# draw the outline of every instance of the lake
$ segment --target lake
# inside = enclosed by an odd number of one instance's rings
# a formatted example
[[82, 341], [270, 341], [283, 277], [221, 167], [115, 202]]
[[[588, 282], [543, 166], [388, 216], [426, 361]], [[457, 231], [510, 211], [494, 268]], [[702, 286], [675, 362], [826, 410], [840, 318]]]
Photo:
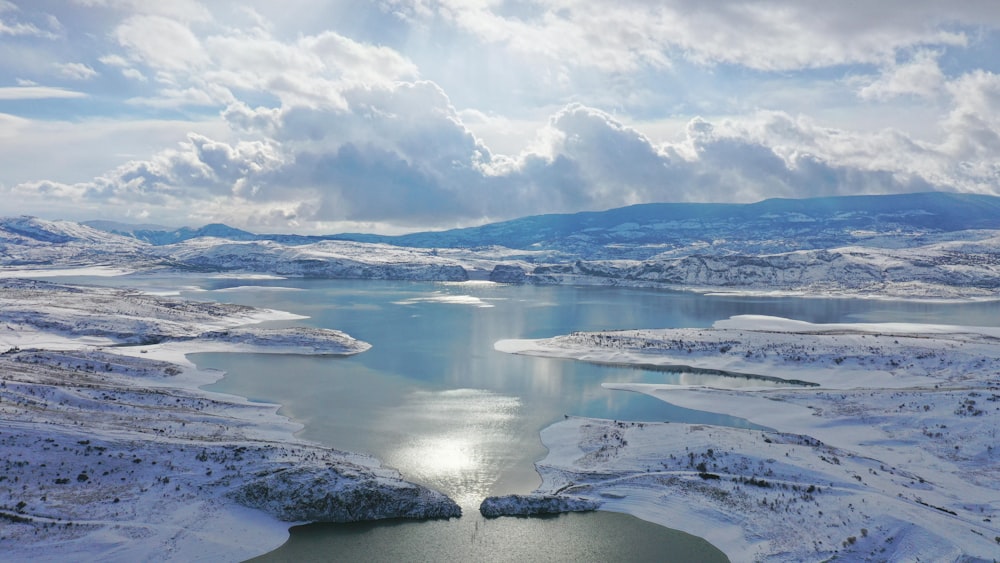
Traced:
[[507, 518], [488, 520], [479, 517], [477, 504], [487, 495], [532, 491], [540, 482], [532, 464], [546, 454], [537, 436], [541, 429], [566, 415], [630, 420], [695, 422], [747, 427], [748, 422], [724, 415], [681, 409], [639, 394], [602, 389], [602, 382], [664, 382], [678, 374], [502, 354], [492, 349], [499, 339], [545, 337], [581, 330], [710, 326], [714, 321], [740, 314], [774, 315], [814, 322], [923, 322], [993, 326], [1000, 317], [999, 303], [946, 304], [852, 299], [820, 299], [713, 296], [657, 290], [580, 287], [507, 286], [480, 282], [438, 283], [322, 280], [267, 280], [197, 279], [191, 283], [209, 291], [184, 292], [185, 296], [285, 310], [310, 317], [300, 324], [340, 329], [374, 346], [367, 352], [348, 358], [245, 354], [198, 354], [191, 357], [200, 367], [224, 370], [228, 375], [208, 389], [283, 405], [280, 412], [305, 425], [299, 436], [339, 449], [371, 453], [410, 479], [446, 493], [463, 506], [464, 517], [447, 521], [316, 525], [293, 529], [289, 543], [261, 560], [525, 560], [725, 560], [724, 556], [701, 539], [658, 527], [627, 516], [604, 513], [579, 514], [539, 519]]

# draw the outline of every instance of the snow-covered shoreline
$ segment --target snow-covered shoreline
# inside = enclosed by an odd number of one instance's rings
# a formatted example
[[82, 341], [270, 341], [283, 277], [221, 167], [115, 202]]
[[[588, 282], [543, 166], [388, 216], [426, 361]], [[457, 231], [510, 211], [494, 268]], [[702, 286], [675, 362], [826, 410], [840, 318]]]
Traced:
[[4, 268], [0, 271], [5, 278], [34, 278], [44, 277], [48, 278], [59, 277], [88, 276], [97, 277], [117, 277], [131, 274], [136, 271], [118, 266], [104, 265], [87, 266], [64, 268]]
[[857, 298], [887, 300], [978, 301], [1000, 300], [1000, 230], [982, 229], [934, 232], [896, 228], [872, 237], [849, 231], [836, 236], [825, 230], [801, 249], [780, 237], [748, 242], [743, 235], [734, 239], [708, 236], [709, 241], [663, 246], [663, 252], [639, 252], [645, 245], [604, 245], [583, 232], [570, 247], [559, 250], [538, 248], [518, 249], [466, 240], [461, 244], [427, 245], [433, 237], [415, 246], [344, 240], [272, 239], [233, 240], [204, 235], [160, 246], [74, 223], [21, 217], [0, 219], [0, 277], [51, 277], [73, 275], [184, 275], [193, 271], [238, 279], [300, 277], [458, 282], [481, 280], [512, 284], [612, 286], [745, 295]]
[[277, 414], [278, 406], [199, 389], [223, 376], [220, 372], [199, 370], [185, 357], [190, 352], [217, 351], [342, 355], [362, 352], [369, 346], [337, 331], [305, 328], [267, 329], [251, 326], [262, 321], [297, 318], [286, 313], [237, 306], [166, 299], [133, 291], [4, 279], [0, 300], [0, 417], [4, 422], [0, 438], [5, 460], [0, 485], [0, 542], [4, 555], [15, 560], [91, 560], [114, 561], [157, 560], [240, 560], [272, 550], [286, 540], [290, 524], [314, 521], [348, 521], [400, 517], [452, 517], [461, 513], [457, 505], [441, 494], [404, 481], [399, 474], [370, 456], [336, 451], [294, 438], [301, 426]]
[[704, 537], [734, 560], [813, 560], [839, 556], [876, 560], [962, 560], [963, 556], [991, 561], [1000, 551], [1000, 451], [995, 447], [1000, 421], [1000, 328], [904, 324], [854, 324], [818, 325], [768, 317], [742, 316], [719, 322], [711, 329], [676, 329], [583, 333], [535, 341], [500, 341], [495, 347], [501, 351], [590, 361], [702, 368], [810, 381], [818, 387], [711, 388], [703, 385], [605, 384], [607, 388], [641, 392], [679, 406], [740, 417], [774, 431], [673, 423], [640, 423], [569, 418], [541, 432], [549, 455], [536, 465], [544, 481], [536, 494], [557, 494], [600, 501], [604, 510], [620, 511]]

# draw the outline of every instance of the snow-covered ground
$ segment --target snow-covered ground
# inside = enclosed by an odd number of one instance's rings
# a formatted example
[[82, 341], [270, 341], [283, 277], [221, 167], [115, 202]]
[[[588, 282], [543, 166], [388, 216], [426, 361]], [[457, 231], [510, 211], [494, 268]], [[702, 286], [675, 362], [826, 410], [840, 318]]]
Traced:
[[103, 277], [112, 277], [128, 275], [134, 271], [125, 268], [103, 265], [97, 265], [95, 266], [85, 266], [74, 268], [57, 268], [37, 267], [24, 269], [10, 268], [5, 268], [1, 271], [4, 278], [33, 278], [44, 277], [48, 278], [80, 276]]
[[[604, 362], [680, 366], [739, 376], [740, 387], [706, 388], [704, 373], [682, 378], [682, 385], [615, 385], [610, 387], [648, 394], [681, 406], [730, 414], [774, 430], [766, 432], [717, 427], [568, 419], [542, 432], [551, 454], [538, 467], [545, 481], [537, 496], [513, 497], [492, 504], [499, 512], [579, 508], [595, 502], [706, 537], [736, 559], [812, 560], [844, 555], [877, 560], [955, 560], [964, 554], [989, 560], [1000, 557], [998, 454], [995, 449], [1000, 401], [1000, 330], [920, 325], [811, 325], [780, 319], [740, 316], [707, 329], [655, 330], [578, 334], [542, 341], [500, 341], [498, 350]], [[199, 372], [184, 357], [192, 351], [253, 351], [318, 354], [357, 353], [368, 346], [338, 332], [303, 329], [264, 330], [252, 324], [291, 317], [280, 312], [173, 299], [131, 291], [79, 287], [9, 279], [0, 282], [0, 353], [0, 410], [6, 473], [0, 476], [0, 548], [15, 559], [145, 559], [237, 558], [263, 551], [285, 538], [285, 526], [274, 518], [310, 520], [339, 501], [319, 497], [301, 513], [289, 514], [286, 494], [313, 494], [312, 484], [371, 483], [335, 498], [353, 498], [351, 516], [372, 515], [362, 504], [390, 507], [394, 514], [449, 514], [457, 507], [432, 493], [403, 483], [373, 460], [303, 444], [290, 436], [295, 427], [275, 413], [276, 408], [196, 390], [219, 375]], [[115, 275], [128, 272], [211, 272], [230, 277], [317, 277], [454, 281], [489, 278], [496, 282], [612, 285], [783, 295], [966, 300], [1000, 298], [1000, 230], [872, 232], [846, 238], [815, 232], [808, 248], [788, 247], [794, 233], [746, 244], [742, 235], [725, 240], [692, 223], [700, 240], [639, 259], [583, 260], [586, 255], [630, 258], [629, 245], [594, 254], [595, 240], [575, 235], [564, 250], [516, 250], [470, 243], [463, 248], [416, 248], [343, 241], [291, 245], [269, 240], [237, 241], [206, 237], [159, 247], [73, 223], [22, 217], [0, 220], [0, 276]], [[441, 295], [428, 300], [487, 307], [487, 300]], [[775, 378], [816, 384], [775, 389]], [[165, 513], [163, 524], [140, 515]], [[388, 499], [409, 499], [408, 509]]]
[[193, 351], [243, 351], [309, 354], [354, 354], [369, 346], [337, 331], [307, 328], [266, 329], [252, 324], [295, 316], [240, 306], [169, 299], [126, 290], [62, 285], [22, 280], [0, 280], [0, 501], [0, 559], [24, 561], [240, 560], [274, 549], [286, 539], [290, 522], [347, 521], [402, 517], [448, 517], [460, 514], [459, 506], [441, 494], [402, 480], [400, 474], [368, 456], [337, 451], [293, 438], [299, 426], [277, 414], [277, 407], [198, 389], [222, 375], [198, 370], [183, 356]]
[[708, 251], [675, 252], [641, 261], [626, 260], [578, 261], [571, 263], [542, 265], [518, 272], [505, 269], [502, 280], [516, 283], [605, 285], [631, 287], [667, 287], [699, 291], [767, 292], [771, 294], [924, 299], [930, 298], [956, 300], [977, 299], [997, 299], [1000, 295], [1000, 234], [996, 231], [960, 231], [950, 234], [951, 238], [909, 248], [856, 246], [837, 246], [816, 250], [801, 250], [772, 254], [734, 253], [719, 249]]
[[500, 341], [496, 349], [508, 352], [603, 362], [698, 368], [733, 374], [799, 380], [816, 386], [709, 387], [704, 385], [608, 384], [608, 388], [642, 392], [679, 406], [729, 414], [771, 429], [766, 431], [675, 423], [642, 423], [570, 418], [543, 430], [542, 438], [550, 454], [536, 465], [544, 481], [537, 494], [558, 494], [601, 501], [603, 509], [624, 512], [704, 537], [736, 561], [763, 560], [796, 561], [832, 558], [901, 561], [955, 561], [970, 557], [992, 562], [1000, 553], [1000, 328], [903, 324], [813, 324], [769, 317], [741, 316], [717, 323], [710, 329], [676, 329], [581, 333], [537, 341]]
[[[546, 250], [519, 250], [467, 240], [459, 247], [412, 247], [378, 243], [329, 240], [297, 244], [268, 240], [233, 240], [204, 236], [161, 247], [71, 222], [21, 217], [0, 219], [0, 275], [7, 277], [57, 276], [84, 273], [107, 275], [131, 272], [198, 272], [237, 276], [305, 277], [439, 281], [491, 280], [497, 282], [521, 284], [566, 284], [653, 287], [699, 291], [758, 292], [785, 295], [967, 300], [972, 299], [1000, 299], [1000, 231], [987, 229], [916, 233], [891, 229], [857, 238], [853, 233], [811, 232], [809, 247], [780, 252], [790, 241], [775, 240], [760, 244], [746, 244], [742, 237], [731, 240], [720, 238], [684, 245], [639, 260], [632, 257], [639, 247], [618, 243], [604, 249], [601, 242], [573, 238], [577, 253]], [[580, 257], [605, 254], [614, 258], [595, 260]]]

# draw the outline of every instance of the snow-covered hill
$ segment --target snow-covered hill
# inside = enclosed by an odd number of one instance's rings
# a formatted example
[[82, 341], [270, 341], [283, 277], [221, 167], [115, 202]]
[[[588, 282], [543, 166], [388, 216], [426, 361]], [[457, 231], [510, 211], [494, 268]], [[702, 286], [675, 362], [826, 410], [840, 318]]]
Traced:
[[644, 204], [600, 212], [535, 216], [470, 228], [387, 237], [364, 235], [339, 235], [354, 240], [417, 247], [472, 247], [496, 245], [512, 248], [558, 251], [582, 259], [646, 259], [665, 252], [681, 255], [695, 252], [715, 254], [759, 254], [853, 246], [916, 246], [928, 243], [933, 235], [972, 229], [1000, 229], [1000, 198], [982, 195], [932, 192], [911, 194], [767, 200], [751, 204], [679, 203]]
[[260, 321], [297, 318], [290, 314], [235, 305], [186, 301], [118, 289], [63, 285], [26, 280], [0, 280], [0, 447], [0, 512], [1, 560], [90, 561], [201, 560], [238, 561], [275, 548], [286, 539], [288, 522], [336, 521], [459, 516], [460, 507], [444, 495], [403, 480], [399, 473], [369, 456], [332, 450], [292, 436], [301, 427], [276, 413], [278, 407], [202, 390], [222, 373], [197, 370], [183, 355], [197, 351], [246, 351], [283, 354], [346, 355], [363, 352], [370, 346], [336, 330], [301, 327], [266, 329], [252, 325]]
[[132, 225], [124, 223], [109, 221], [86, 221], [84, 225], [115, 234], [128, 237], [154, 245], [162, 245], [173, 244], [196, 238], [205, 237], [225, 238], [231, 240], [256, 240], [258, 235], [222, 224], [211, 224], [198, 228], [185, 227], [178, 229], [170, 229], [165, 227], [153, 225]]
[[[255, 241], [235, 240], [204, 236], [169, 245], [155, 245], [68, 221], [47, 221], [32, 217], [0, 218], [0, 277], [43, 275], [65, 270], [103, 268], [126, 272], [165, 268], [186, 271], [231, 271], [267, 273], [288, 276], [365, 279], [401, 279], [447, 281], [461, 281], [469, 278], [468, 270], [480, 270], [483, 276], [493, 265], [497, 251], [487, 251], [481, 254], [452, 249], [441, 256], [436, 250], [395, 247], [389, 245], [336, 241], [323, 241], [305, 245], [289, 245], [267, 240]], [[230, 232], [225, 229], [212, 229], [204, 232]]]
[[[1000, 419], [996, 374], [1000, 364], [1000, 328], [891, 323], [816, 324], [772, 317], [741, 316], [718, 322], [711, 328], [629, 330], [573, 334], [540, 340], [507, 340], [494, 344], [499, 351], [616, 364], [671, 367], [681, 373], [675, 383], [604, 383], [607, 388], [641, 392], [681, 407], [728, 414], [761, 426], [754, 430], [697, 424], [632, 422], [570, 418], [544, 429], [541, 436], [549, 452], [536, 466], [544, 481], [535, 496], [566, 496], [566, 501], [592, 500], [606, 510], [621, 511], [705, 537], [735, 561], [990, 561], [999, 553], [1000, 455], [995, 445]], [[521, 507], [507, 502], [500, 506], [515, 514]]]
[[473, 248], [498, 246], [521, 250], [544, 250], [562, 253], [578, 259], [647, 259], [662, 253], [689, 254], [693, 252], [758, 254], [850, 246], [917, 246], [933, 242], [934, 235], [972, 229], [1000, 229], [1000, 198], [985, 195], [930, 192], [911, 194], [833, 197], [802, 199], [772, 199], [750, 204], [680, 203], [643, 204], [605, 211], [533, 216], [468, 228], [393, 236], [365, 234], [312, 235], [254, 234], [217, 223], [196, 229], [158, 230], [152, 226], [95, 221], [86, 224], [157, 245], [173, 244], [205, 236], [244, 241], [269, 240], [288, 245], [310, 244], [327, 240], [340, 240], [417, 248]]
[[198, 238], [174, 245], [155, 247], [152, 251], [175, 264], [194, 269], [216, 271], [262, 272], [285, 276], [364, 279], [401, 279], [447, 281], [464, 281], [470, 277], [460, 260], [439, 255], [432, 250], [403, 248], [380, 244], [371, 244], [340, 241], [327, 241], [298, 246], [290, 246], [271, 241], [235, 241], [213, 238]]
[[713, 255], [701, 253], [677, 257], [666, 255], [643, 261], [578, 261], [571, 264], [541, 265], [528, 270], [506, 267], [495, 271], [491, 279], [508, 283], [636, 285], [656, 286], [663, 285], [685, 288], [790, 292], [817, 294], [833, 293], [920, 297], [992, 297], [1000, 294], [1000, 231], [955, 232], [955, 240], [908, 248], [887, 248], [855, 246], [760, 255], [738, 254]]
[[70, 221], [49, 221], [27, 216], [0, 219], [0, 266], [55, 267], [88, 267], [98, 265], [131, 264], [135, 267], [149, 263], [149, 257], [144, 251], [148, 245], [134, 239], [113, 234]]
[[[293, 235], [257, 235], [219, 225], [149, 235], [156, 245], [76, 224], [21, 217], [0, 220], [0, 274], [13, 268], [61, 268], [95, 266], [131, 270], [166, 268], [189, 271], [230, 271], [306, 277], [448, 281], [485, 278], [504, 283], [637, 285], [641, 286], [819, 294], [858, 294], [915, 297], [995, 297], [1000, 295], [1000, 198], [966, 194], [927, 193], [917, 194], [764, 201], [756, 204], [650, 204], [594, 213], [532, 217], [468, 229], [390, 237], [351, 235], [308, 237]], [[138, 236], [117, 224], [116, 229]]]

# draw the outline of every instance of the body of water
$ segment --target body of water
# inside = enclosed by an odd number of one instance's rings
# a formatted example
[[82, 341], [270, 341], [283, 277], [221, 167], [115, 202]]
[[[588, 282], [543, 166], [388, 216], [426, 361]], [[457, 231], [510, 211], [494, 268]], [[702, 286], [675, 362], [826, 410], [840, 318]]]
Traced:
[[[272, 280], [190, 279], [191, 285], [210, 291], [183, 292], [185, 296], [285, 310], [310, 317], [295, 323], [342, 330], [374, 346], [367, 352], [347, 358], [252, 354], [198, 354], [191, 357], [200, 367], [224, 370], [228, 375], [209, 389], [282, 404], [280, 412], [305, 425], [299, 436], [339, 449], [371, 453], [408, 478], [441, 491], [463, 505], [464, 517], [447, 521], [316, 525], [293, 529], [289, 543], [261, 560], [619, 560], [698, 561], [725, 560], [723, 555], [703, 540], [622, 515], [603, 513], [579, 514], [540, 519], [506, 518], [487, 520], [478, 516], [478, 504], [487, 495], [530, 492], [540, 481], [532, 465], [546, 454], [538, 438], [539, 430], [566, 415], [632, 420], [693, 422], [749, 427], [746, 421], [729, 416], [681, 409], [640, 394], [603, 389], [603, 382], [665, 382], [677, 373], [502, 354], [493, 350], [494, 341], [510, 338], [540, 338], [581, 330], [710, 326], [715, 321], [739, 314], [773, 315], [813, 322], [928, 322], [941, 324], [994, 325], [1000, 317], [1000, 303], [949, 304], [845, 299], [760, 298], [616, 288], [507, 286], [484, 283], [430, 283], [324, 280]], [[169, 286], [170, 280], [145, 279], [147, 287]]]

